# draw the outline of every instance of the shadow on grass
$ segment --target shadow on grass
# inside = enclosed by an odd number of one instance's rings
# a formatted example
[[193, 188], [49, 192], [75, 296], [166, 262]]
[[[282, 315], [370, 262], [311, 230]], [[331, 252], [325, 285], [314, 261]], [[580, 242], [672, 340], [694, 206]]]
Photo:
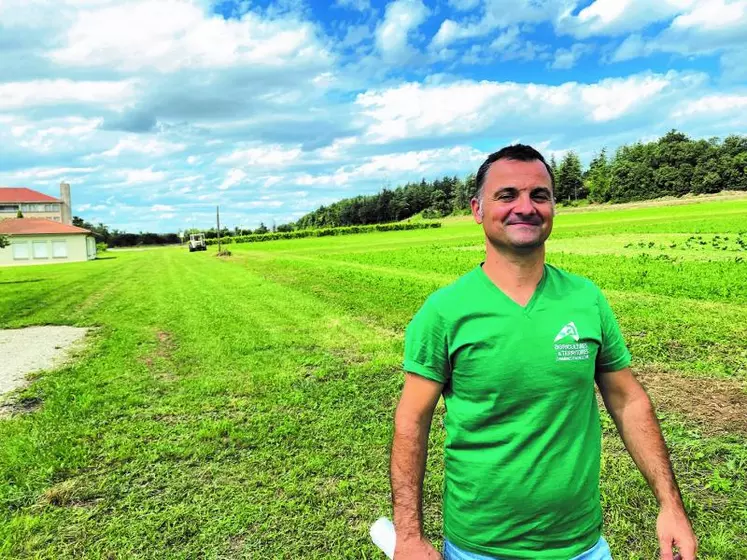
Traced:
[[110, 256], [102, 257], [97, 256], [94, 260], [96, 261], [105, 260], [116, 259], [119, 257], [114, 256]]
[[47, 279], [29, 279], [25, 280], [4, 281], [0, 281], [0, 285], [13, 284], [31, 283], [44, 281]]

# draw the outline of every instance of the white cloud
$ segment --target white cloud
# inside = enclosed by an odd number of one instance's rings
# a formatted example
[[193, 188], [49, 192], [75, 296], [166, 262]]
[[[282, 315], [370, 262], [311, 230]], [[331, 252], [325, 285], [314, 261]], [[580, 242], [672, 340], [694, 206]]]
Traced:
[[577, 16], [572, 16], [568, 8], [557, 20], [556, 27], [559, 31], [569, 33], [580, 40], [593, 36], [617, 36], [634, 31], [639, 31], [651, 24], [671, 19], [689, 6], [694, 4], [696, 0], [658, 0], [654, 2], [647, 0], [595, 0], [592, 4], [581, 10]]
[[335, 4], [338, 6], [353, 9], [358, 11], [365, 12], [371, 9], [370, 0], [335, 0]]
[[81, 174], [86, 174], [98, 171], [101, 168], [83, 167], [63, 167], [61, 168], [35, 168], [17, 172], [13, 175], [19, 179], [41, 179], [64, 178], [65, 176]]
[[653, 51], [660, 51], [684, 54], [708, 54], [722, 49], [741, 48], [747, 43], [747, 1], [725, 2], [721, 0], [702, 0], [691, 10], [676, 17], [670, 26], [649, 42], [649, 48]]
[[167, 205], [158, 204], [151, 206], [150, 210], [153, 212], [170, 212], [175, 210], [174, 206], [168, 205]]
[[448, 0], [449, 5], [456, 10], [461, 11], [469, 11], [474, 9], [480, 4], [480, 0]]
[[635, 79], [620, 80], [616, 79], [605, 80], [601, 83], [584, 87], [581, 91], [581, 99], [591, 111], [592, 120], [601, 122], [619, 118], [637, 104], [654, 97], [672, 85], [675, 75], [671, 73], [666, 76], [656, 75], [651, 75]]
[[559, 86], [464, 80], [442, 85], [427, 86], [417, 83], [411, 83], [381, 91], [370, 91], [358, 96], [356, 103], [370, 120], [365, 137], [369, 142], [382, 143], [417, 138], [473, 136], [489, 129], [496, 131], [517, 130], [536, 122], [536, 126], [552, 126], [556, 122], [604, 122], [614, 120], [636, 111], [641, 111], [651, 103], [688, 90], [702, 84], [704, 75], [670, 72], [662, 75], [645, 73], [625, 78], [606, 79], [594, 84], [565, 83]]
[[520, 32], [518, 26], [511, 26], [492, 41], [490, 48], [497, 51], [510, 50], [516, 45], [520, 37]]
[[160, 182], [166, 180], [167, 176], [167, 173], [162, 171], [153, 171], [152, 167], [144, 169], [130, 169], [118, 170], [114, 175], [124, 178], [126, 185], [134, 185], [146, 183]]
[[125, 153], [133, 153], [154, 156], [162, 156], [171, 154], [182, 151], [186, 148], [186, 144], [182, 143], [175, 143], [159, 140], [156, 138], [148, 138], [141, 135], [127, 135], [119, 140], [116, 146], [100, 154], [102, 157], [117, 157]]
[[239, 169], [231, 169], [228, 173], [225, 179], [218, 188], [221, 190], [225, 190], [235, 186], [240, 183], [246, 178], [247, 174], [243, 170]]
[[[56, 118], [33, 121], [22, 118], [16, 118], [8, 128], [13, 139], [13, 143], [23, 149], [40, 154], [52, 152], [63, 151], [72, 147], [85, 146], [87, 141], [95, 137], [97, 130], [102, 123], [102, 119], [89, 119], [77, 117], [67, 117], [65, 118]], [[2, 135], [2, 130], [0, 130], [0, 138]]]
[[261, 146], [236, 150], [230, 154], [217, 159], [216, 163], [221, 164], [255, 166], [269, 167], [272, 166], [280, 166], [298, 159], [302, 153], [301, 148], [286, 149], [278, 145], [272, 146]]
[[747, 95], [716, 94], [708, 96], [692, 101], [687, 101], [680, 107], [673, 111], [672, 116], [677, 117], [686, 117], [701, 114], [726, 113], [724, 112], [739, 114], [747, 110]]
[[174, 213], [164, 213], [159, 215], [159, 219], [171, 219], [175, 217], [177, 215]]
[[611, 58], [611, 62], [617, 62], [629, 60], [647, 55], [650, 51], [640, 34], [632, 34], [627, 37], [616, 49]]
[[485, 0], [485, 10], [483, 16], [477, 21], [470, 20], [462, 23], [449, 19], [445, 20], [434, 37], [431, 44], [434, 49], [441, 48], [460, 40], [485, 36], [498, 29], [505, 29], [520, 24], [534, 24], [546, 21], [554, 21], [563, 11], [566, 3], [561, 0], [549, 0], [542, 2], [536, 2], [536, 0], [513, 0], [508, 8], [505, 0]]
[[0, 83], [0, 110], [8, 110], [27, 109], [34, 107], [67, 104], [90, 104], [115, 107], [128, 103], [135, 96], [135, 80], [113, 81], [75, 81], [68, 79], [58, 79], [56, 80], [37, 80], [26, 82], [12, 82]]
[[456, 41], [477, 36], [482, 34], [478, 26], [461, 26], [454, 20], [448, 19], [443, 21], [438, 31], [432, 40], [431, 47], [438, 48], [445, 47]]
[[270, 208], [277, 208], [281, 207], [285, 204], [283, 201], [275, 200], [260, 200], [258, 201], [239, 202], [232, 205], [234, 208], [247, 209]]
[[557, 49], [554, 55], [554, 60], [550, 67], [554, 69], [568, 69], [573, 68], [583, 55], [592, 51], [594, 47], [581, 43], [576, 43], [569, 49]]
[[412, 54], [412, 48], [408, 42], [408, 36], [424, 22], [429, 12], [421, 0], [395, 0], [387, 5], [385, 16], [375, 31], [376, 45], [383, 58], [388, 61], [396, 62]]
[[729, 2], [722, 0], [699, 0], [690, 12], [677, 16], [671, 24], [671, 29], [685, 29], [696, 28], [709, 31], [727, 29], [739, 25], [747, 13], [747, 3], [738, 0]]
[[663, 52], [687, 55], [699, 55], [723, 52], [722, 65], [731, 66], [734, 51], [740, 51], [747, 42], [747, 2], [740, 0], [730, 2], [722, 0], [702, 0], [689, 6], [684, 7], [667, 28], [655, 36], [645, 39], [638, 32], [629, 36], [619, 46], [610, 59], [614, 62], [628, 60], [658, 52]]
[[302, 174], [292, 179], [292, 183], [300, 186], [321, 187], [345, 187], [363, 181], [395, 181], [399, 183], [428, 175], [432, 175], [452, 171], [456, 168], [471, 168], [478, 164], [485, 158], [485, 154], [473, 148], [464, 146], [457, 146], [450, 148], [404, 152], [373, 156], [360, 164], [342, 166], [333, 173], [317, 175]]
[[324, 46], [316, 41], [314, 26], [305, 22], [289, 20], [264, 20], [250, 11], [240, 18], [227, 20], [218, 15], [206, 16], [205, 8], [190, 0], [137, 0], [122, 4], [105, 5], [78, 12], [75, 22], [69, 29], [64, 46], [50, 53], [50, 57], [54, 62], [67, 65], [109, 67], [124, 71], [134, 71], [147, 68], [165, 72], [172, 72], [184, 68], [227, 68], [239, 65], [249, 65], [262, 67], [285, 66], [314, 58], [321, 59], [330, 57]]

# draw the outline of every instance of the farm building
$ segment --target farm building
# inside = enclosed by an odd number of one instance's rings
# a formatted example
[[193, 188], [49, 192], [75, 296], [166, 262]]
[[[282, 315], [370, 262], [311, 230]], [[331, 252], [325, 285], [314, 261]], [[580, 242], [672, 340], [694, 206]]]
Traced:
[[60, 186], [60, 198], [55, 198], [27, 188], [14, 188], [0, 187], [0, 220], [16, 218], [19, 210], [25, 218], [46, 218], [61, 223], [71, 225], [72, 221], [70, 190], [70, 185], [63, 182]]
[[[26, 188], [0, 188], [0, 234], [8, 237], [10, 245], [0, 250], [0, 266], [12, 266], [84, 261], [96, 259], [96, 245], [94, 235], [88, 230], [72, 225], [70, 199], [70, 186], [66, 183], [62, 183], [60, 200]], [[19, 210], [23, 213], [23, 218], [16, 217]]]
[[73, 262], [91, 260], [96, 258], [96, 245], [94, 236], [89, 230], [43, 218], [19, 218], [0, 221], [0, 234], [9, 237], [10, 245], [0, 250], [0, 266], [47, 264], [63, 262]]

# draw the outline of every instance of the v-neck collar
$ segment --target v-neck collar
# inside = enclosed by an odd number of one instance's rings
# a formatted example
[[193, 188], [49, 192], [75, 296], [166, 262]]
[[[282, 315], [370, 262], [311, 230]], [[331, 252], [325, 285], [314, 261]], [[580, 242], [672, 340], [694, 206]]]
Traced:
[[527, 315], [533, 310], [542, 292], [546, 283], [547, 273], [547, 265], [543, 264], [543, 274], [527, 304], [523, 306], [509, 296], [492, 281], [483, 268], [484, 261], [477, 266], [477, 273], [487, 285], [489, 290], [493, 291], [500, 298], [506, 302], [517, 311]]

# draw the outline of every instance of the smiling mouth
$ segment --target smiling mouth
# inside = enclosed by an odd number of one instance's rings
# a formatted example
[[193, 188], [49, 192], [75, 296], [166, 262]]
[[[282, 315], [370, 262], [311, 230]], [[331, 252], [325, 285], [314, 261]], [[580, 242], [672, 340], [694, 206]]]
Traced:
[[540, 223], [526, 222], [513, 222], [506, 225], [510, 225], [517, 226], [515, 225], [524, 226], [538, 226], [542, 225]]

